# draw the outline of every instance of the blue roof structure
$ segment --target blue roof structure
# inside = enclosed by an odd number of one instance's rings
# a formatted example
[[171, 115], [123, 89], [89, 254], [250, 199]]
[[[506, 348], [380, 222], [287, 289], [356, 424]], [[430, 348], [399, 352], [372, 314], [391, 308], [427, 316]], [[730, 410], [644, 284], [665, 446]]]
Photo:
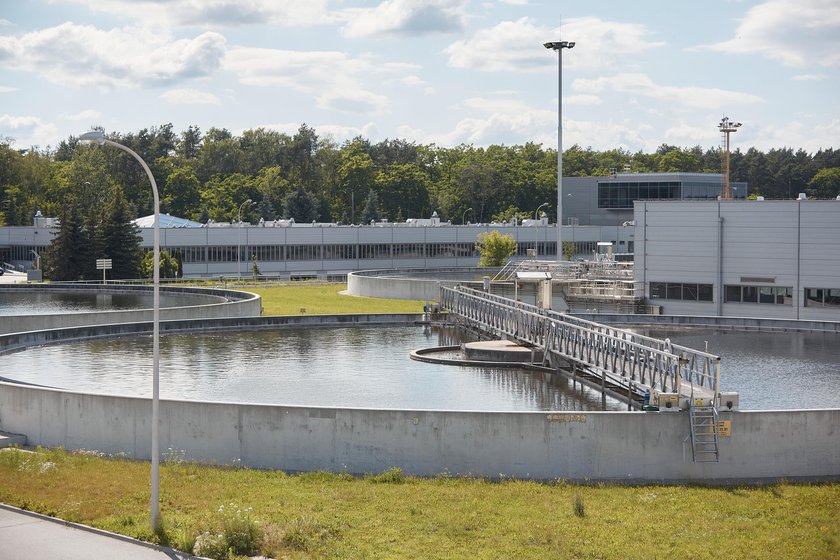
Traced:
[[[160, 216], [160, 228], [197, 228], [204, 227], [204, 224], [163, 213]], [[141, 228], [150, 228], [154, 227], [154, 215], [150, 215], [133, 220], [134, 224]]]

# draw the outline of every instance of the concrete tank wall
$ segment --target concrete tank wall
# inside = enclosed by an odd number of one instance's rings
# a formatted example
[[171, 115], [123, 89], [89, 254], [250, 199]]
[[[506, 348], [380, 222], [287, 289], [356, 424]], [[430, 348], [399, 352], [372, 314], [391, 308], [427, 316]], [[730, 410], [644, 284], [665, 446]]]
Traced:
[[[698, 481], [721, 482], [786, 479], [839, 479], [840, 471], [840, 410], [733, 411], [721, 413], [721, 419], [732, 421], [731, 437], [721, 437], [719, 463], [693, 463], [688, 442], [689, 422], [687, 413], [597, 412], [485, 412], [359, 409], [171, 401], [160, 401], [160, 448], [181, 451], [186, 459], [199, 462], [298, 471], [328, 470], [355, 473], [379, 472], [395, 465], [414, 475], [465, 474], [494, 478], [504, 476], [548, 480], [552, 479], [622, 481]], [[150, 458], [150, 399], [85, 394], [0, 382], [0, 430], [27, 435], [28, 444], [92, 450], [144, 459]]]
[[440, 286], [453, 287], [462, 282], [469, 281], [481, 281], [483, 276], [493, 277], [499, 272], [498, 268], [438, 268], [431, 270], [422, 269], [414, 270], [371, 270], [348, 273], [347, 291], [350, 295], [396, 299], [404, 299], [426, 301], [440, 301]]
[[[210, 303], [201, 303], [193, 306], [165, 307], [160, 308], [160, 321], [195, 319], [250, 317], [259, 316], [261, 312], [261, 298], [254, 293], [222, 289], [161, 286], [161, 295], [167, 294], [194, 295], [218, 300]], [[109, 310], [72, 313], [42, 314], [11, 316], [0, 316], [0, 334], [48, 329], [67, 328], [89, 325], [127, 323], [153, 321], [153, 309]], [[6, 291], [18, 293], [25, 292], [92, 292], [107, 294], [134, 292], [152, 293], [152, 286], [122, 285], [118, 287], [91, 284], [67, 285], [9, 285], [0, 287], [0, 293]]]

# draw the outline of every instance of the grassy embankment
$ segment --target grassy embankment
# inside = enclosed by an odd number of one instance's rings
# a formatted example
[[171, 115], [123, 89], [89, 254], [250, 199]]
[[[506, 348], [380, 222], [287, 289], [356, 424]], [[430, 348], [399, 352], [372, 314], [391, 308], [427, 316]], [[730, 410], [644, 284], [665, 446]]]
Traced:
[[[197, 466], [170, 458], [161, 469], [161, 511], [164, 521], [163, 540], [178, 548], [192, 550], [197, 538], [204, 544], [203, 553], [224, 558], [228, 545], [242, 544], [238, 551], [281, 558], [687, 558], [769, 558], [824, 559], [840, 557], [840, 485], [778, 485], [763, 487], [715, 488], [664, 486], [633, 487], [514, 481], [499, 482], [443, 476], [429, 480], [406, 477], [396, 469], [360, 479], [341, 474], [312, 473], [292, 476], [283, 473]], [[157, 538], [148, 530], [148, 463], [68, 453], [58, 450], [30, 452], [12, 450], [0, 453], [0, 501], [44, 513], [149, 540]], [[211, 547], [213, 535], [226, 534], [222, 546]]]
[[263, 315], [332, 314], [383, 313], [422, 313], [424, 301], [398, 300], [340, 295], [346, 288], [346, 284], [331, 284], [296, 282], [292, 284], [281, 285], [243, 284], [239, 285], [227, 283], [229, 289], [239, 289], [259, 294], [262, 299]]
[[[344, 474], [313, 473], [298, 475], [244, 469], [207, 467], [184, 463], [172, 452], [161, 467], [161, 512], [165, 524], [161, 535], [149, 531], [149, 463], [52, 450], [25, 451], [11, 450], [0, 453], [0, 501], [5, 503], [148, 540], [161, 540], [181, 550], [195, 550], [210, 557], [226, 557], [229, 551], [282, 558], [695, 558], [840, 558], [840, 484], [814, 485], [781, 484], [754, 488], [715, 488], [664, 486], [633, 487], [514, 481], [493, 482], [442, 475], [433, 479], [410, 478], [395, 470], [358, 479]], [[263, 296], [264, 314], [335, 313], [382, 312], [418, 312], [423, 302], [404, 302], [340, 296], [343, 285], [242, 286]]]

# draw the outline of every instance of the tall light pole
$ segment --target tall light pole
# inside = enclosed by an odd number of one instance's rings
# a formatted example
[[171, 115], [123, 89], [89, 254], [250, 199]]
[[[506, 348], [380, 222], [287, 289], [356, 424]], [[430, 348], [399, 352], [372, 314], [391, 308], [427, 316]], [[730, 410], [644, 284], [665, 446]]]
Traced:
[[564, 258], [562, 246], [562, 224], [563, 220], [562, 207], [562, 110], [562, 52], [565, 48], [570, 49], [575, 46], [575, 42], [562, 41], [544, 43], [544, 47], [558, 52], [558, 156], [558, 168], [557, 172], [558, 178], [557, 209], [557, 227], [558, 231], [557, 240], [557, 260], [561, 262]]
[[239, 206], [237, 222], [237, 226], [239, 229], [237, 237], [237, 279], [241, 279], [241, 256], [240, 254], [241, 250], [241, 213], [243, 208], [246, 204], [250, 204], [252, 201], [251, 199], [247, 199]]
[[724, 147], [722, 155], [722, 168], [723, 184], [722, 188], [721, 199], [726, 200], [731, 200], [732, 196], [730, 180], [730, 133], [737, 132], [737, 129], [742, 126], [742, 123], [732, 122], [728, 117], [724, 116], [719, 124], [719, 129], [723, 135]]
[[160, 226], [159, 195], [157, 185], [150, 169], [141, 157], [130, 148], [107, 139], [102, 131], [93, 131], [82, 134], [79, 138], [80, 141], [112, 146], [127, 152], [139, 162], [148, 176], [153, 191], [154, 213], [153, 285], [153, 377], [152, 400], [152, 435], [151, 458], [151, 486], [150, 513], [152, 530], [156, 531], [160, 528], [159, 513], [159, 363], [160, 359], [159, 338], [160, 300], [159, 296], [160, 276], [159, 268], [160, 254]]
[[462, 217], [462, 225], [465, 225], [465, 217], [466, 213], [471, 211], [474, 209], [470, 207], [463, 212]]
[[542, 204], [536, 209], [535, 214], [535, 219], [534, 217], [535, 223], [534, 222], [535, 230], [535, 257], [538, 257], [538, 233], [539, 231], [537, 222], [538, 218], [538, 214], [540, 210], [544, 207], [550, 205], [547, 202]]

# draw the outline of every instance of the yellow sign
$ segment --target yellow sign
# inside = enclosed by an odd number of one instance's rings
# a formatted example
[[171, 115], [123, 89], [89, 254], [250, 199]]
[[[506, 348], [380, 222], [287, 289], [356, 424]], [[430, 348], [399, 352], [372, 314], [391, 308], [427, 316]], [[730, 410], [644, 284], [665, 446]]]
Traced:
[[718, 430], [718, 435], [722, 437], [731, 437], [731, 420], [719, 420], [717, 428]]

